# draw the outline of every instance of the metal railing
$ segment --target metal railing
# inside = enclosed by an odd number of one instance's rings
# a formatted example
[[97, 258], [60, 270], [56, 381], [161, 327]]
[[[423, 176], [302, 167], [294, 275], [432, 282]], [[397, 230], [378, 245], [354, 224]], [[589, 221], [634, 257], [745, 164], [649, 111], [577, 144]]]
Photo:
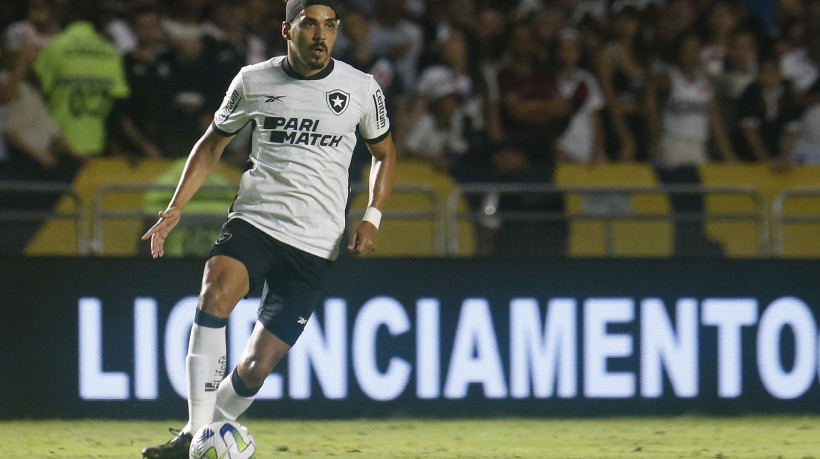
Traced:
[[[128, 209], [117, 208], [111, 209], [104, 207], [104, 201], [115, 194], [126, 194], [143, 193], [155, 191], [173, 193], [177, 185], [167, 184], [122, 184], [104, 185], [97, 189], [93, 196], [91, 214], [93, 233], [90, 244], [92, 251], [95, 255], [104, 255], [105, 221], [138, 218], [145, 219], [156, 218], [158, 209], [148, 210], [132, 208]], [[184, 221], [195, 224], [207, 224], [222, 225], [227, 215], [227, 207], [224, 212], [214, 213], [186, 212]], [[199, 191], [222, 191], [235, 194], [237, 188], [235, 184], [228, 185], [203, 185]]]
[[[414, 195], [425, 199], [429, 205], [429, 210], [399, 209], [388, 207], [384, 213], [384, 218], [390, 220], [431, 221], [433, 229], [433, 250], [436, 255], [442, 256], [446, 255], [446, 221], [438, 193], [431, 186], [424, 184], [393, 184], [391, 196]], [[351, 185], [351, 197], [357, 194], [368, 193], [368, 188], [365, 184], [357, 183]], [[348, 220], [358, 221], [364, 216], [364, 209], [350, 209], [348, 216]]]
[[786, 214], [785, 210], [786, 202], [793, 199], [800, 198], [820, 198], [820, 188], [792, 188], [783, 191], [776, 195], [771, 204], [772, 228], [772, 241], [773, 255], [782, 257], [785, 253], [785, 227], [790, 224], [820, 224], [820, 205], [817, 206], [816, 214], [804, 214], [792, 215]]
[[[118, 193], [142, 193], [156, 191], [174, 192], [176, 185], [145, 184], [115, 184], [100, 187], [93, 196], [91, 217], [93, 230], [93, 236], [89, 245], [95, 255], [104, 255], [105, 221], [139, 218], [147, 219], [156, 217], [156, 209], [149, 211], [141, 209], [125, 209], [119, 208], [111, 209], [104, 206], [105, 200]], [[439, 197], [431, 186], [423, 184], [396, 184], [393, 188], [393, 196], [416, 195], [426, 200], [429, 204], [429, 210], [401, 209], [389, 209], [385, 211], [385, 218], [396, 220], [432, 221], [433, 227], [433, 241], [435, 254], [445, 255], [445, 227]], [[184, 217], [186, 222], [194, 224], [213, 224], [216, 230], [223, 223], [227, 215], [227, 206], [224, 212], [212, 213], [202, 213], [186, 212]], [[222, 191], [236, 193], [237, 184], [225, 185], [203, 185], [199, 191]], [[355, 184], [351, 186], [351, 196], [355, 193], [367, 193], [367, 185]], [[348, 219], [361, 219], [365, 210], [358, 210], [349, 213]]]
[[[796, 224], [820, 224], [820, 205], [798, 214], [786, 214], [787, 206], [792, 199], [820, 197], [820, 188], [799, 188], [787, 189], [776, 196], [769, 207], [765, 206], [757, 190], [753, 187], [735, 186], [674, 185], [654, 187], [584, 186], [566, 186], [531, 184], [476, 184], [462, 185], [446, 196], [439, 195], [431, 186], [424, 184], [396, 184], [393, 195], [414, 195], [423, 199], [423, 203], [404, 208], [388, 207], [384, 217], [394, 220], [430, 222], [433, 229], [431, 243], [437, 256], [452, 256], [458, 254], [464, 243], [460, 238], [460, 225], [490, 220], [533, 222], [600, 222], [603, 228], [603, 251], [606, 256], [617, 256], [616, 222], [667, 222], [673, 224], [684, 222], [749, 222], [754, 225], [759, 256], [783, 256], [788, 236], [784, 228]], [[100, 187], [93, 196], [89, 221], [83, 202], [75, 189], [69, 184], [5, 181], [0, 183], [0, 197], [4, 192], [11, 201], [16, 196], [51, 196], [53, 203], [68, 201], [71, 205], [71, 210], [59, 210], [56, 206], [37, 208], [20, 204], [0, 208], [0, 224], [7, 228], [14, 224], [41, 224], [47, 220], [64, 220], [72, 222], [76, 230], [77, 254], [104, 254], [105, 222], [118, 219], [155, 218], [156, 209], [149, 211], [135, 208], [107, 207], [106, 200], [116, 193], [143, 193], [153, 191], [173, 192], [175, 185], [137, 184], [116, 184]], [[577, 211], [528, 209], [524, 210], [508, 210], [498, 206], [494, 209], [485, 208], [484, 198], [494, 194], [498, 197], [514, 195], [535, 197], [598, 196], [614, 195], [627, 196], [633, 201], [636, 196], [662, 196], [667, 199], [676, 195], [700, 196], [704, 200], [720, 196], [739, 196], [749, 200], [751, 210], [719, 213], [677, 211], [670, 206], [662, 212], [636, 211], [619, 207]], [[188, 222], [219, 225], [225, 219], [225, 213], [199, 213], [188, 212], [185, 217]], [[213, 190], [234, 193], [237, 185], [204, 185], [201, 190]], [[367, 193], [367, 187], [362, 184], [354, 184], [351, 193]], [[350, 212], [349, 221], [361, 218], [363, 210], [358, 208]], [[7, 236], [1, 245], [9, 246], [12, 236]], [[472, 204], [469, 210], [463, 210], [464, 200]]]
[[[759, 255], [768, 255], [770, 246], [766, 224], [766, 209], [756, 189], [743, 186], [669, 185], [656, 187], [612, 186], [562, 186], [542, 184], [507, 184], [477, 183], [459, 186], [447, 199], [446, 215], [448, 231], [447, 249], [449, 254], [458, 254], [459, 246], [457, 225], [459, 221], [468, 220], [472, 222], [508, 220], [513, 221], [546, 221], [570, 223], [574, 221], [601, 221], [604, 226], [604, 244], [606, 256], [615, 256], [615, 221], [665, 221], [675, 223], [687, 222], [750, 221], [756, 225]], [[724, 195], [742, 196], [751, 200], [755, 211], [750, 213], [712, 214], [705, 212], [681, 212], [670, 209], [669, 213], [634, 212], [615, 209], [602, 211], [570, 213], [563, 210], [549, 211], [527, 209], [523, 211], [507, 211], [492, 202], [498, 202], [503, 195], [551, 196], [557, 199], [570, 194], [593, 196], [618, 195], [656, 195], [660, 196], [695, 195], [703, 198]], [[463, 198], [495, 196], [495, 199], [484, 199], [479, 209], [474, 208], [466, 212], [457, 210]]]
[[[48, 219], [72, 221], [75, 227], [78, 254], [87, 254], [89, 249], [87, 241], [85, 210], [79, 195], [70, 184], [43, 182], [17, 181], [0, 181], [0, 195], [15, 201], [13, 204], [0, 206], [0, 223], [7, 230], [10, 224], [21, 224], [30, 223], [37, 226]], [[31, 208], [30, 203], [17, 202], [22, 196], [9, 196], [10, 193], [32, 195], [37, 195], [48, 200], [49, 205], [38, 208]], [[0, 253], [21, 252], [24, 247], [13, 247], [14, 250], [3, 249], [9, 245], [18, 245], [8, 239], [11, 232], [7, 231], [7, 236], [1, 239], [5, 241], [0, 244]], [[66, 197], [71, 202], [73, 209], [66, 211], [58, 210], [56, 205], [62, 197]]]

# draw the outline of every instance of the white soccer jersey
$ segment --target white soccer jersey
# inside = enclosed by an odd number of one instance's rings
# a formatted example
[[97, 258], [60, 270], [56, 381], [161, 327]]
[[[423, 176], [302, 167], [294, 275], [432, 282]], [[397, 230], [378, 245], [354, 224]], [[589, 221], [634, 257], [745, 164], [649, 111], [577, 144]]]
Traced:
[[558, 89], [564, 99], [570, 99], [581, 84], [587, 85], [588, 97], [582, 106], [571, 118], [569, 124], [558, 140], [562, 148], [575, 160], [581, 162], [590, 162], [593, 156], [595, 132], [592, 115], [604, 107], [606, 101], [594, 75], [585, 70], [579, 69], [568, 79], [559, 83]]
[[374, 78], [340, 61], [332, 60], [322, 72], [307, 78], [295, 73], [284, 57], [280, 56], [261, 63], [244, 67], [233, 80], [220, 108], [215, 114], [213, 126], [217, 133], [227, 136], [232, 135], [250, 122], [253, 128], [250, 169], [243, 174], [236, 199], [231, 208], [228, 218], [240, 218], [280, 241], [306, 252], [328, 259], [335, 259], [345, 224], [345, 208], [348, 195], [348, 171], [358, 131], [371, 144], [386, 137], [390, 129], [383, 93]]
[[690, 141], [704, 142], [708, 139], [709, 133], [708, 121], [710, 108], [714, 94], [714, 90], [710, 81], [703, 73], [699, 73], [694, 80], [688, 80], [676, 67], [669, 71], [671, 85], [669, 95], [663, 110], [663, 123], [665, 135]]

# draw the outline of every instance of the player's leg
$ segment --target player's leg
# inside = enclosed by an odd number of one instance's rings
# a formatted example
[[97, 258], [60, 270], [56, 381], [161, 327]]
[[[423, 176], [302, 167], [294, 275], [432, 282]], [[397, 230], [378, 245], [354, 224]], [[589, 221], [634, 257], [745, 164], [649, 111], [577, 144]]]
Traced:
[[233, 258], [223, 255], [216, 255], [208, 260], [203, 277], [201, 292], [193, 326], [190, 335], [188, 353], [186, 360], [188, 389], [189, 421], [182, 431], [192, 434], [212, 420], [213, 409], [216, 402], [216, 391], [225, 374], [227, 367], [226, 328], [228, 317], [237, 303], [247, 294], [249, 287], [249, 279], [247, 271], [243, 263]]
[[227, 357], [226, 346], [226, 329], [227, 319], [236, 304], [247, 294], [249, 287], [249, 276], [244, 264], [236, 259], [223, 255], [216, 255], [209, 259], [205, 267], [197, 310], [189, 339], [188, 353], [186, 358], [189, 420], [185, 427], [171, 440], [165, 444], [146, 447], [142, 452], [144, 457], [155, 459], [187, 459], [192, 436], [199, 428], [211, 422], [216, 401], [216, 391], [225, 373]]
[[214, 418], [234, 420], [249, 407], [266, 378], [303, 332], [308, 319], [321, 302], [328, 272], [332, 263], [328, 260], [306, 253], [272, 239], [277, 261], [275, 268], [268, 275], [257, 322], [249, 342], [237, 367], [231, 373], [230, 378], [220, 385]]
[[217, 401], [214, 420], [236, 420], [252, 403], [267, 377], [292, 346], [266, 329], [261, 323], [257, 321], [250, 339], [237, 366], [220, 386], [217, 395]]
[[210, 254], [204, 273], [197, 310], [189, 341], [188, 355], [186, 361], [188, 383], [189, 421], [174, 439], [163, 445], [147, 447], [142, 451], [145, 457], [158, 459], [187, 458], [192, 435], [201, 427], [211, 421], [216, 401], [216, 391], [226, 369], [226, 344], [225, 327], [227, 319], [238, 301], [256, 288], [255, 279], [264, 279], [265, 273], [269, 271], [270, 259], [265, 235], [243, 220], [233, 219], [226, 223]]

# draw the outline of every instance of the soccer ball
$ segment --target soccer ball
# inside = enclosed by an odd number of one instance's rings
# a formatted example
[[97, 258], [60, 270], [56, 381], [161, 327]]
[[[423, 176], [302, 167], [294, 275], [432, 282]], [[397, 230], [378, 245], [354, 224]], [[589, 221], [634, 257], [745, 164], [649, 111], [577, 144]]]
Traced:
[[198, 430], [193, 436], [189, 453], [189, 459], [253, 459], [256, 448], [255, 441], [245, 427], [234, 421], [222, 421], [210, 423]]

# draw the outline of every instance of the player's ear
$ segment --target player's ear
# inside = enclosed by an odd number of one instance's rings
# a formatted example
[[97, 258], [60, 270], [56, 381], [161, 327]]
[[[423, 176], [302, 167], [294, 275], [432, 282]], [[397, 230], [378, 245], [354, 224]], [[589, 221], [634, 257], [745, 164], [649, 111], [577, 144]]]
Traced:
[[291, 39], [290, 38], [289, 34], [292, 26], [291, 24], [287, 22], [283, 22], [282, 25], [282, 36], [287, 40]]

